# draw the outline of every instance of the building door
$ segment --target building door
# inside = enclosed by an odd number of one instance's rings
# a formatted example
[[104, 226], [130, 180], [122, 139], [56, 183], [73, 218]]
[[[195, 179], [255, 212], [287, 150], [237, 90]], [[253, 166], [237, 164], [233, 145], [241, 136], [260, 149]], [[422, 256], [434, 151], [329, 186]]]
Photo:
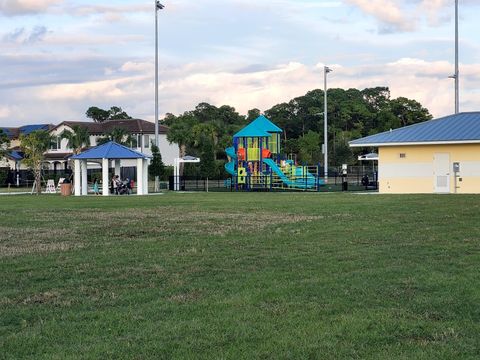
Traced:
[[450, 193], [450, 154], [446, 153], [434, 153], [434, 189], [435, 193]]

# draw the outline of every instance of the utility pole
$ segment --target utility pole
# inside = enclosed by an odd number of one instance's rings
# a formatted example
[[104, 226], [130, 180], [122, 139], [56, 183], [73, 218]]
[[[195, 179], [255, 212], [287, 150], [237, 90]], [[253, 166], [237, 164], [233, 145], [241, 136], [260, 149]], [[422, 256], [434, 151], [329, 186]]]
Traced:
[[324, 150], [324, 179], [326, 184], [328, 181], [328, 111], [327, 90], [327, 74], [333, 71], [329, 68], [330, 67], [324, 66]]

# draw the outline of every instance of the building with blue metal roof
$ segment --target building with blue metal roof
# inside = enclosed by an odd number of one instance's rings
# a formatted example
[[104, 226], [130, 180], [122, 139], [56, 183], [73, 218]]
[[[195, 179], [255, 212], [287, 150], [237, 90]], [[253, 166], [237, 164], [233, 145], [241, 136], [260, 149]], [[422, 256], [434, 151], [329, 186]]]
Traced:
[[351, 147], [378, 146], [390, 146], [402, 144], [413, 144], [454, 143], [469, 143], [477, 141], [480, 142], [480, 112], [469, 112], [444, 117], [420, 123], [373, 135], [349, 142]]
[[378, 148], [378, 169], [379, 189], [381, 193], [480, 193], [480, 112], [467, 112], [447, 116], [354, 140], [348, 144], [353, 147]]

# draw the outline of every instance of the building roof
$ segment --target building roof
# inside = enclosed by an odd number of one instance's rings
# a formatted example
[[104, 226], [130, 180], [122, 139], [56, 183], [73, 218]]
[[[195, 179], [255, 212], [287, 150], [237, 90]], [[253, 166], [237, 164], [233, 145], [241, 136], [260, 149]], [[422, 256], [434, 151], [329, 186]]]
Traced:
[[[56, 126], [55, 129], [63, 125], [65, 125], [71, 128], [76, 125], [87, 128], [90, 135], [100, 135], [111, 132], [114, 128], [120, 128], [125, 130], [131, 134], [155, 134], [155, 124], [146, 120], [136, 119], [126, 119], [124, 120], [110, 120], [102, 123], [74, 121], [65, 121]], [[168, 131], [168, 127], [159, 124], [159, 134], [166, 134]]]
[[23, 160], [24, 157], [23, 152], [22, 152], [15, 150], [11, 150], [13, 151], [9, 151], [8, 155], [6, 156], [15, 161], [18, 161]]
[[249, 124], [234, 135], [234, 138], [243, 137], [270, 137], [272, 133], [281, 133], [284, 131], [274, 124], [267, 118], [262, 115], [256, 119]]
[[465, 112], [427, 121], [366, 137], [349, 142], [350, 147], [361, 147], [405, 145], [451, 144], [454, 143], [480, 143], [480, 112]]
[[101, 159], [128, 159], [149, 158], [149, 156], [139, 152], [133, 150], [127, 147], [112, 141], [109, 142], [85, 151], [77, 155], [72, 156], [71, 159], [78, 160]]
[[0, 128], [10, 139], [16, 139], [20, 137], [20, 135], [28, 135], [34, 131], [39, 130], [45, 130], [47, 131], [54, 127], [50, 124], [33, 124], [31, 125], [26, 125], [19, 127], [4, 127]]

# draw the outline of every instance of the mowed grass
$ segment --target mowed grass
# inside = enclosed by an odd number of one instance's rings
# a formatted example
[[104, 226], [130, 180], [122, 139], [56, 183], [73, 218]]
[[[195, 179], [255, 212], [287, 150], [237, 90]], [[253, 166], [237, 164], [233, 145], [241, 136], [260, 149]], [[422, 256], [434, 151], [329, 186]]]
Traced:
[[393, 196], [342, 194], [264, 193], [168, 194], [162, 196], [63, 198], [56, 196], [30, 196], [0, 197], [0, 358], [67, 359], [336, 359], [350, 358], [395, 359], [478, 359], [480, 355], [480, 196]]

